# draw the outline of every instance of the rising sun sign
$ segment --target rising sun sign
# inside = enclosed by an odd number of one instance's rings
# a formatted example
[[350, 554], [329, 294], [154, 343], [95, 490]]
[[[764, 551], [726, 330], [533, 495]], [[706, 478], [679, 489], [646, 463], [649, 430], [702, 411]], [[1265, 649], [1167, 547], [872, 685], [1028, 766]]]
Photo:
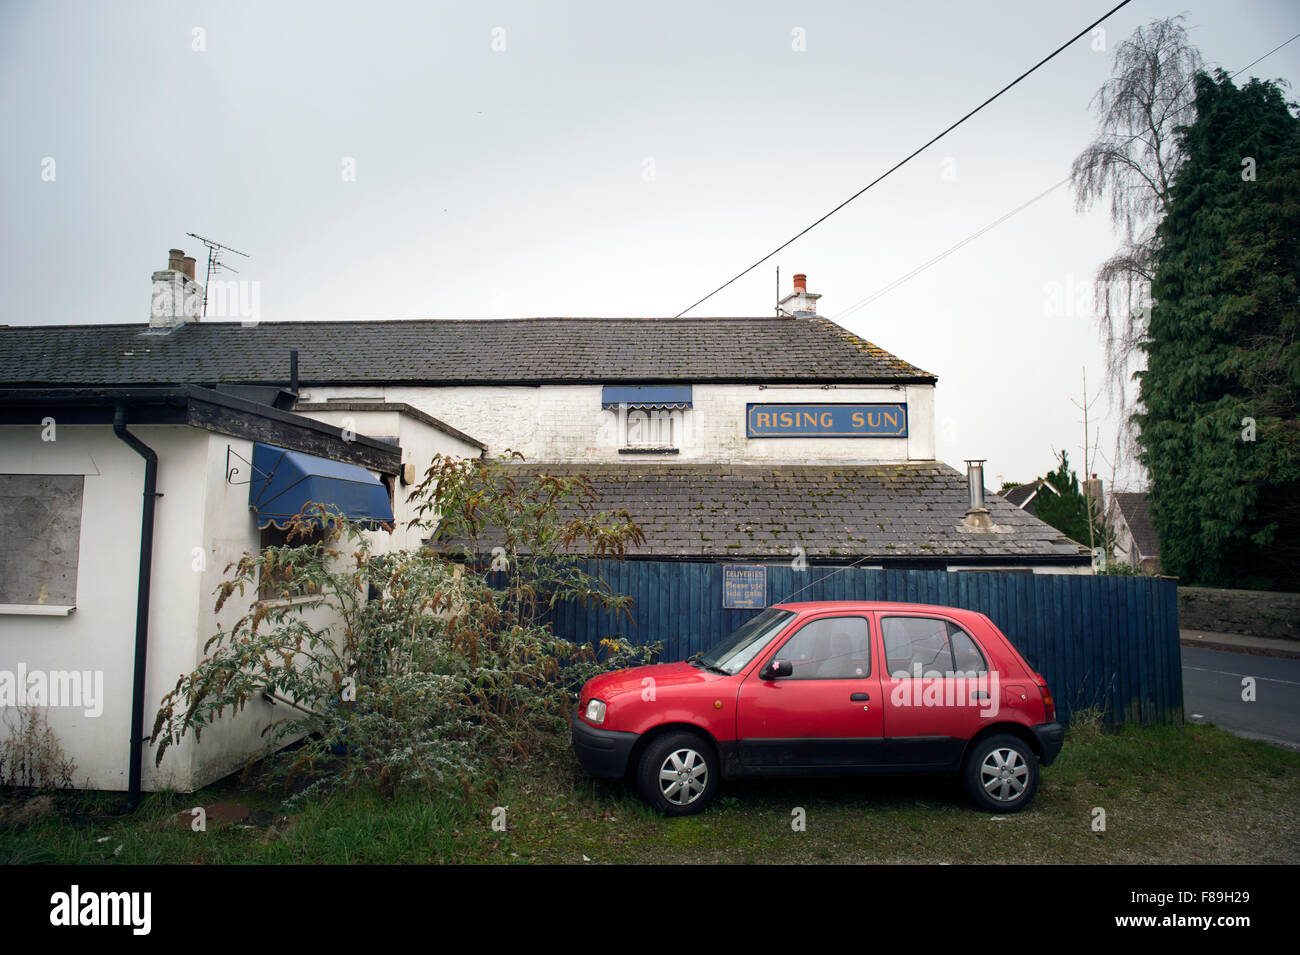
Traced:
[[907, 437], [907, 403], [877, 404], [751, 404], [747, 404], [747, 437]]

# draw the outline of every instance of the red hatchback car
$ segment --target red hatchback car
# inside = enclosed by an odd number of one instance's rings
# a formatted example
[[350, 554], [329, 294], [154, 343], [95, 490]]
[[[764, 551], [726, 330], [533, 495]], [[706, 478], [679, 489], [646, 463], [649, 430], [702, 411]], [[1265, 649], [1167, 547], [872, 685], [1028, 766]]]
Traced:
[[1027, 663], [987, 616], [970, 610], [905, 603], [809, 602], [775, 605], [753, 617], [716, 646], [679, 663], [652, 665], [603, 674], [585, 684], [572, 720], [572, 739], [578, 758], [590, 774], [603, 777], [633, 776], [643, 799], [667, 815], [686, 815], [702, 811], [714, 798], [722, 779], [784, 776], [896, 774], [961, 774], [974, 801], [985, 809], [1007, 814], [1025, 808], [1036, 790], [1040, 765], [1049, 766], [1063, 746], [1063, 733], [1047, 683]]

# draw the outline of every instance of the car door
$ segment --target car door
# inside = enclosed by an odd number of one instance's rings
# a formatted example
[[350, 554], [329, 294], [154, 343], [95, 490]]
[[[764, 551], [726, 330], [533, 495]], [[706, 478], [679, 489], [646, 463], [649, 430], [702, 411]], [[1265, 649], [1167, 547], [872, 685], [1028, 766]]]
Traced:
[[885, 657], [881, 678], [885, 749], [889, 761], [894, 765], [924, 768], [951, 768], [958, 763], [967, 741], [998, 714], [998, 676], [991, 658], [964, 627], [948, 616], [934, 613], [882, 612], [878, 617]]
[[[829, 613], [802, 620], [794, 631], [778, 638], [776, 647], [764, 653], [740, 686], [737, 704], [737, 730], [742, 770], [758, 773], [792, 773], [821, 770], [850, 770], [878, 765], [883, 726], [879, 679], [873, 659], [872, 625], [868, 614]], [[789, 661], [794, 669], [791, 676], [764, 680], [763, 667], [775, 660]]]

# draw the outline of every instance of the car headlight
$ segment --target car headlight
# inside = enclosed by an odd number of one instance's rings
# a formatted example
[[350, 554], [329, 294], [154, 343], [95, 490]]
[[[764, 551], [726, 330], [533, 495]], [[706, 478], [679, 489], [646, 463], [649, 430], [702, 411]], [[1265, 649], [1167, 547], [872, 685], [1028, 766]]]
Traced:
[[584, 716], [590, 722], [599, 725], [603, 723], [606, 713], [606, 705], [603, 701], [594, 698], [588, 701]]

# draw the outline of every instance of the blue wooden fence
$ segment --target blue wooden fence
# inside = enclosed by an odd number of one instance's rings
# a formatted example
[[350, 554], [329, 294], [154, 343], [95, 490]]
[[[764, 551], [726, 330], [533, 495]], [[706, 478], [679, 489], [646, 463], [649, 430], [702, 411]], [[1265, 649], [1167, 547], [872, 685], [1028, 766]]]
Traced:
[[[801, 572], [783, 564], [767, 566], [768, 602], [820, 600], [902, 601], [968, 608], [987, 614], [1034, 668], [1049, 681], [1062, 722], [1075, 710], [1100, 705], [1110, 722], [1174, 722], [1182, 720], [1182, 690], [1176, 584], [1173, 579], [1016, 573], [845, 569], [811, 566]], [[637, 644], [662, 643], [664, 661], [676, 661], [706, 649], [758, 611], [723, 609], [722, 564], [705, 562], [585, 561], [585, 569], [604, 578], [615, 592], [634, 597], [633, 619], [571, 604], [556, 609], [551, 620], [557, 635], [582, 643], [620, 635]]]

